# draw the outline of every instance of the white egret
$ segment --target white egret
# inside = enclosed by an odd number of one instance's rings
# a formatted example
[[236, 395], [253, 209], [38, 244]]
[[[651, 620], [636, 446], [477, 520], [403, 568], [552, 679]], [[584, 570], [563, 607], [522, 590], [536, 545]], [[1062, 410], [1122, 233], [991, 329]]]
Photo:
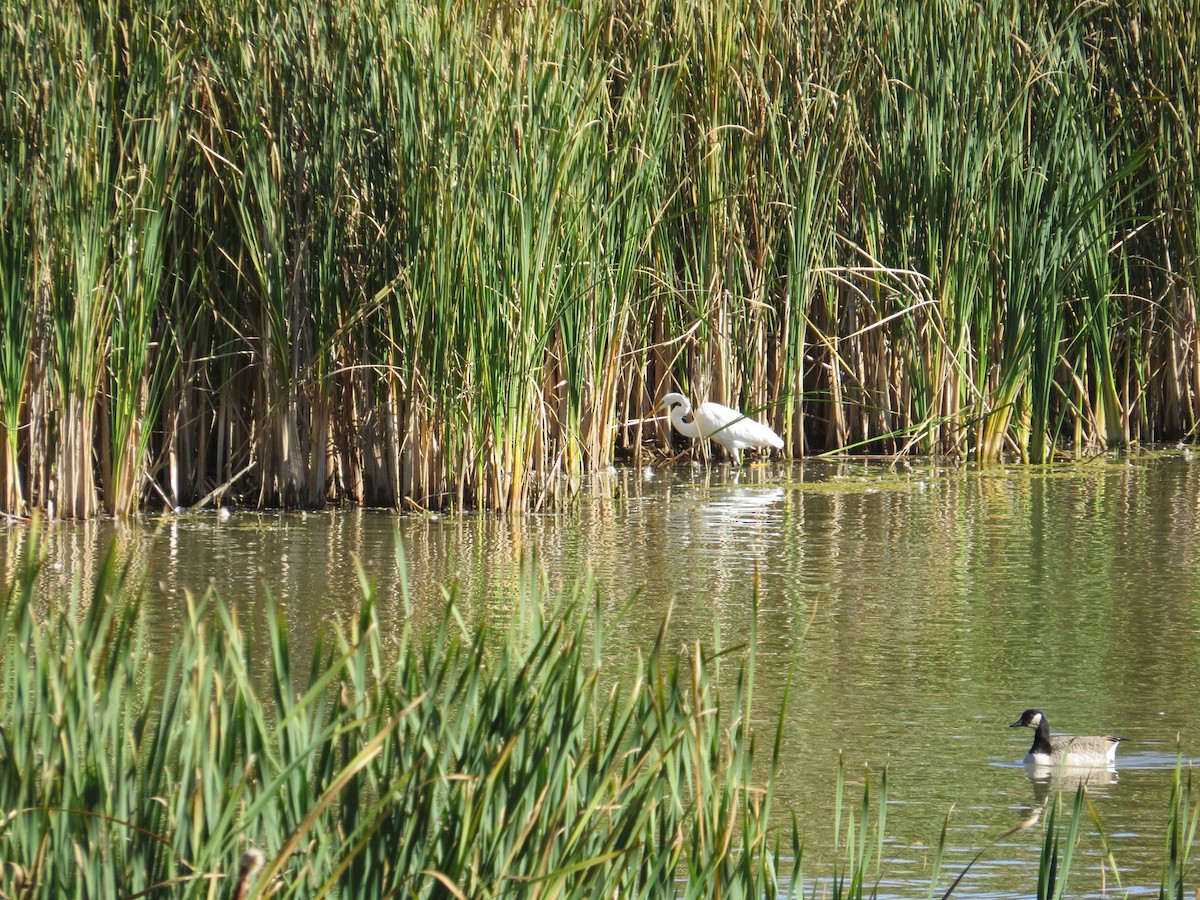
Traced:
[[[704, 402], [694, 409], [690, 401], [680, 393], [672, 392], [664, 397], [658, 408], [668, 408], [670, 420], [675, 429], [685, 436], [693, 438], [711, 439], [725, 448], [732, 457], [734, 465], [740, 465], [741, 450], [745, 449], [771, 447], [782, 449], [785, 443], [769, 426], [749, 418], [738, 410], [712, 402]], [[684, 421], [692, 413], [693, 422]]]

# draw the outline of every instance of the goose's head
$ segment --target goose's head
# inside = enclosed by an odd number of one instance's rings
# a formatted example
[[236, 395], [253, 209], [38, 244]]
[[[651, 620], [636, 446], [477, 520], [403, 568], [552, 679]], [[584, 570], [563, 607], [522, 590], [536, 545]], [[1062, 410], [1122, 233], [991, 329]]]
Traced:
[[1018, 720], [1012, 723], [1009, 727], [1023, 727], [1038, 728], [1044, 720], [1044, 715], [1042, 711], [1038, 709], [1026, 709]]

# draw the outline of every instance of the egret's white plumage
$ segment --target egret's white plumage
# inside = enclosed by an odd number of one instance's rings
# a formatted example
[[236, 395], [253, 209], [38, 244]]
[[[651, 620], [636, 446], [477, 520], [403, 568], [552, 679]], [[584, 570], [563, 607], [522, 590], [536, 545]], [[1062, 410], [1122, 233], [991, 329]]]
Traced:
[[1114, 766], [1118, 744], [1123, 738], [1115, 735], [1091, 736], [1058, 736], [1051, 738], [1048, 722], [1043, 712], [1038, 709], [1028, 709], [1009, 727], [1029, 727], [1035, 730], [1034, 741], [1023, 762], [1028, 766], [1081, 768]]
[[[740, 464], [741, 451], [745, 449], [769, 447], [780, 449], [784, 448], [784, 441], [769, 426], [749, 418], [738, 410], [713, 402], [704, 402], [694, 409], [690, 401], [680, 393], [671, 392], [664, 397], [659, 408], [667, 407], [672, 426], [686, 437], [709, 439], [717, 442], [729, 452], [735, 465]], [[692, 423], [684, 420], [690, 413], [693, 419]]]

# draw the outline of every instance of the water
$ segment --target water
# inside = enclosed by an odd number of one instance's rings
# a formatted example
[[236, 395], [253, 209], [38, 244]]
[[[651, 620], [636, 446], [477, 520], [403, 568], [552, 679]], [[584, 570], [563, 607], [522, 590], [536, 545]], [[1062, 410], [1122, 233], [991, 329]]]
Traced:
[[[1200, 468], [1178, 455], [1099, 460], [1066, 468], [946, 468], [930, 464], [814, 463], [712, 469], [626, 470], [599, 477], [569, 511], [523, 517], [402, 517], [370, 511], [168, 519], [133, 528], [110, 523], [60, 524], [51, 531], [46, 591], [60, 591], [94, 573], [98, 552], [114, 537], [162, 598], [151, 607], [160, 641], [170, 642], [188, 591], [212, 586], [245, 609], [251, 624], [268, 588], [284, 605], [296, 645], [338, 616], [352, 616], [359, 600], [356, 558], [375, 580], [385, 623], [394, 628], [404, 613], [394, 549], [397, 532], [403, 537], [415, 614], [437, 614], [447, 585], [458, 583], [466, 617], [508, 615], [523, 568], [534, 558], [555, 587], [594, 577], [614, 629], [611, 663], [618, 669], [652, 641], [669, 609], [673, 642], [738, 645], [749, 637], [755, 578], [759, 587], [758, 723], [768, 752], [786, 681], [793, 679], [783, 741], [782, 800], [796, 812], [807, 840], [805, 877], [828, 876], [834, 855], [832, 814], [839, 757], [846, 767], [848, 804], [856, 809], [866, 777], [876, 798], [883, 770], [888, 770], [887, 834], [879, 893], [899, 897], [926, 897], [934, 847], [951, 808], [942, 887], [983, 847], [1038, 809], [1049, 791], [1018, 765], [1033, 735], [1007, 726], [1028, 706], [1042, 707], [1056, 732], [1123, 733], [1116, 780], [1089, 788], [1120, 878], [1104, 868], [1104, 845], [1090, 817], [1076, 855], [1070, 891], [1073, 896], [1157, 892], [1164, 851], [1167, 808], [1176, 754], [1200, 754]], [[958, 896], [1014, 897], [1034, 894], [1042, 828], [1011, 834], [986, 853], [957, 890]], [[10, 569], [25, 532], [0, 532], [0, 558]]]

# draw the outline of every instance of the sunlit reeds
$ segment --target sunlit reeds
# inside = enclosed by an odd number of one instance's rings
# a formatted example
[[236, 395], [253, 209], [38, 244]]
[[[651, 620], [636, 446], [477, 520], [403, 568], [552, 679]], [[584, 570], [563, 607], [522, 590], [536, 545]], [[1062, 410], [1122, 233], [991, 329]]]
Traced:
[[1183, 0], [1074, 5], [792, 5], [707, 3], [443, 4], [209, 2], [196, 5], [90, 3], [65, 9], [3, 0], [2, 179], [0, 434], [3, 510], [83, 516], [230, 498], [249, 504], [314, 506], [343, 501], [406, 507], [518, 508], [556, 502], [580, 474], [662, 442], [665, 431], [641, 420], [669, 387], [752, 410], [783, 434], [793, 455], [839, 449], [1049, 459], [1056, 453], [1194, 436], [1200, 417], [1199, 85], [1192, 72], [1200, 37]]

